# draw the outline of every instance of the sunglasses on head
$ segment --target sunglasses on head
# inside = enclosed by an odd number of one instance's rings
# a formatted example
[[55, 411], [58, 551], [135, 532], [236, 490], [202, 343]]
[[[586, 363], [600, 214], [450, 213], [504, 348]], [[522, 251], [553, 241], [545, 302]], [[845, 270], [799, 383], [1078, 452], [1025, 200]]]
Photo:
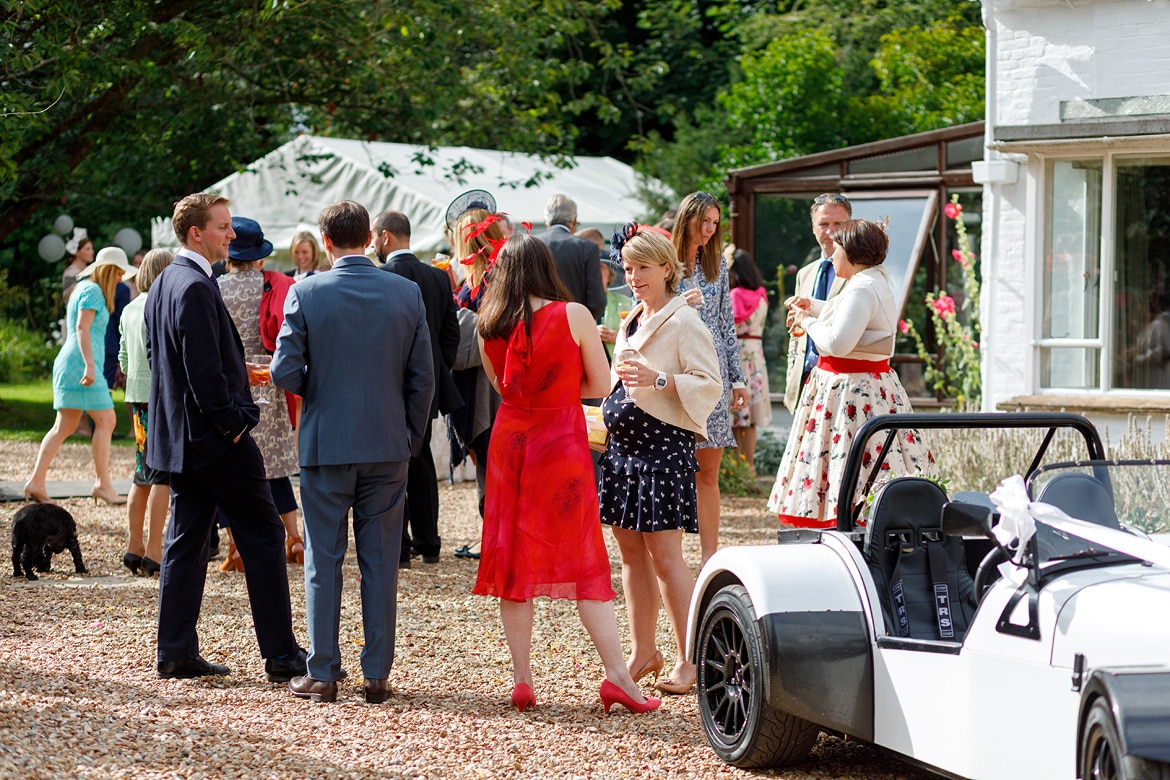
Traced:
[[823, 194], [816, 197], [814, 200], [814, 205], [821, 205], [827, 203], [834, 203], [843, 205], [847, 205], [849, 202], [848, 198], [840, 194]]

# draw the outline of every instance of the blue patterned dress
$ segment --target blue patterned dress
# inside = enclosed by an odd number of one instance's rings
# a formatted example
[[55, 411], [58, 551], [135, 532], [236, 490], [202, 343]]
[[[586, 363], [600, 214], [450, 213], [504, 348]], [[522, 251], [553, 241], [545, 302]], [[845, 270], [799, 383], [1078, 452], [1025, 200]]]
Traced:
[[680, 294], [696, 288], [702, 292], [703, 302], [699, 310], [702, 319], [711, 333], [718, 359], [723, 386], [723, 393], [718, 404], [708, 420], [707, 429], [708, 441], [697, 444], [697, 448], [721, 448], [737, 446], [732, 431], [730, 405], [732, 382], [746, 383], [741, 366], [725, 260], [721, 258], [718, 278], [711, 282], [706, 280], [700, 263], [696, 261], [693, 276], [683, 279], [680, 285]]
[[[52, 379], [54, 398], [54, 409], [100, 410], [113, 408], [113, 403], [103, 371], [105, 356], [105, 333], [110, 317], [104, 296], [98, 284], [87, 279], [77, 284], [69, 298], [66, 310], [66, 340], [54, 362]], [[91, 354], [95, 362], [94, 384], [84, 388], [80, 383], [85, 371], [85, 365], [77, 336], [77, 323], [82, 309], [95, 310], [95, 316], [90, 329], [90, 342]]]

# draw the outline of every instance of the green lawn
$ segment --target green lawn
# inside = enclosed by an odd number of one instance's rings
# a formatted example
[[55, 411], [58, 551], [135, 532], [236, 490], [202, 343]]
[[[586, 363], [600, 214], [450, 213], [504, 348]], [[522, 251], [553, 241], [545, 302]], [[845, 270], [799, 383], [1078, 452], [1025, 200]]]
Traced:
[[[53, 408], [51, 379], [21, 384], [0, 384], [0, 440], [40, 441], [55, 421], [55, 412]], [[124, 392], [117, 389], [114, 393], [115, 412], [118, 420], [113, 440], [114, 446], [133, 446], [129, 413], [124, 402]], [[85, 442], [83, 437], [71, 436], [69, 442]]]

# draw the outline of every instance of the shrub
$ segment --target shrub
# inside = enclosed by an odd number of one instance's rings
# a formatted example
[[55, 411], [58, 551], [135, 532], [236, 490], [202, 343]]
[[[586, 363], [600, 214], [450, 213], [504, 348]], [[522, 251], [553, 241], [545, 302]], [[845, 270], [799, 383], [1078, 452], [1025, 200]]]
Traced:
[[773, 429], [758, 428], [758, 437], [755, 455], [755, 463], [756, 471], [759, 476], [774, 476], [778, 470], [786, 443]]
[[57, 350], [56, 346], [47, 342], [44, 336], [30, 329], [24, 323], [8, 319], [0, 318], [0, 383], [18, 383], [51, 377], [52, 366]]
[[757, 496], [761, 493], [755, 477], [745, 458], [740, 454], [738, 448], [724, 448], [720, 467], [719, 486], [721, 494], [740, 496]]

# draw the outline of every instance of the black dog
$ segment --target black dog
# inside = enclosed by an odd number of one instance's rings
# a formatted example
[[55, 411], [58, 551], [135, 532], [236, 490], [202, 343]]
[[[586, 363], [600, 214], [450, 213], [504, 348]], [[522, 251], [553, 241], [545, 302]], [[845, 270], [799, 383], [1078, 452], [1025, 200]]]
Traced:
[[76, 572], [87, 573], [80, 549], [74, 519], [66, 509], [54, 504], [37, 503], [23, 507], [13, 516], [12, 535], [12, 560], [15, 577], [20, 577], [22, 568], [28, 580], [33, 581], [38, 579], [33, 570], [45, 572], [50, 570], [51, 556], [67, 549], [71, 552]]

